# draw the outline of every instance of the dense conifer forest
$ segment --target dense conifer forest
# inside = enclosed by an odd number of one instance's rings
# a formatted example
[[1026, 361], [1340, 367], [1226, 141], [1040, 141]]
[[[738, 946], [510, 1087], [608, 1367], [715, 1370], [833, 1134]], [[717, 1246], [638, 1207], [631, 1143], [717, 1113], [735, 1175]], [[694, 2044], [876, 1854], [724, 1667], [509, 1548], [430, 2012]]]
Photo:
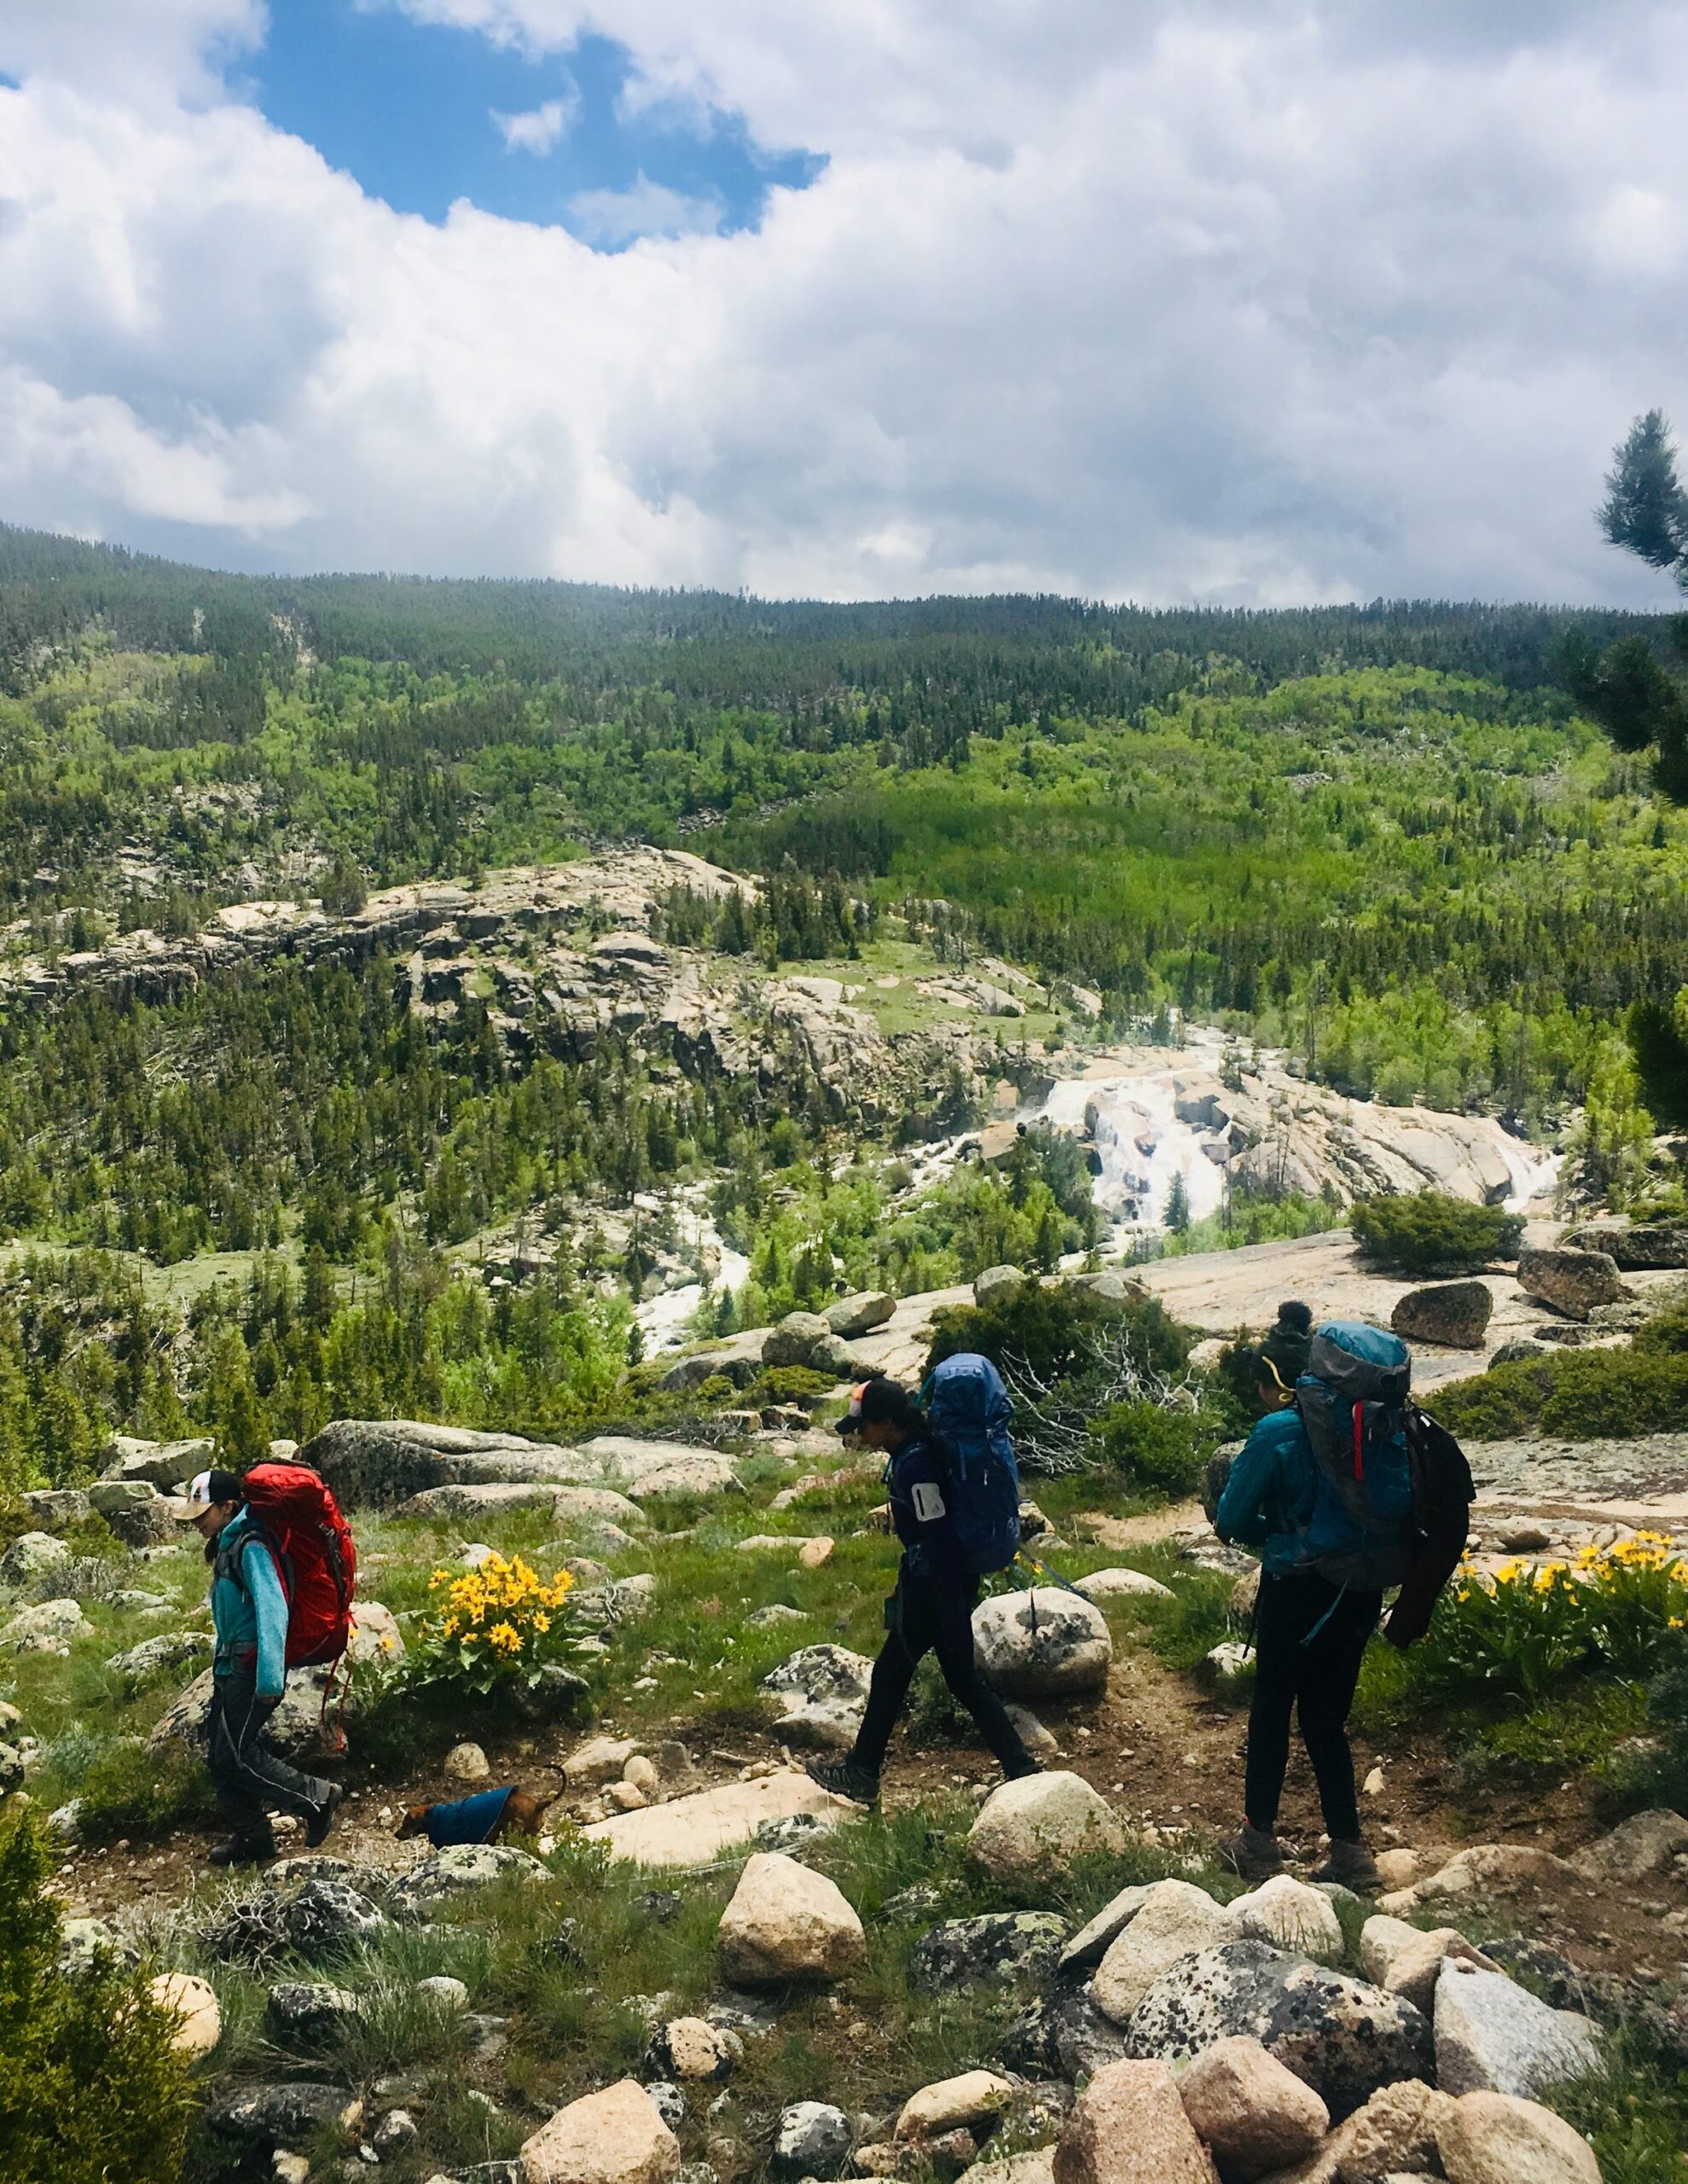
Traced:
[[[948, 962], [993, 954], [1099, 1002], [1098, 1035], [1174, 1039], [1183, 1019], [1214, 1021], [1353, 1095], [1499, 1113], [1520, 1131], [1569, 1136], [1592, 1184], [1621, 1193], [1656, 1130], [1688, 1124], [1688, 816], [1656, 796], [1645, 757], [1616, 752], [1564, 692], [1565, 659], [1627, 636], [1666, 651], [1667, 619], [1412, 601], [1279, 613], [1146, 611], [1031, 596], [840, 606], [559, 584], [223, 576], [44, 534], [0, 529], [0, 954], [50, 966], [137, 926], [187, 938], [230, 902], [310, 896], [345, 914], [374, 889], [653, 842], [762, 876], [759, 899], [670, 903], [670, 938], [742, 958], [748, 970], [850, 961], [882, 931], [914, 934]], [[212, 1425], [230, 1447], [363, 1408], [566, 1428], [609, 1399], [626, 1362], [637, 1252], [571, 1249], [519, 1292], [493, 1297], [446, 1254], [492, 1222], [601, 1206], [705, 1186], [775, 1298], [792, 1296], [803, 1207], [824, 1207], [844, 1134], [825, 1084], [653, 1074], [648, 1054], [612, 1037], [590, 1061], [511, 1059], [473, 997], [444, 1024], [406, 1009], [394, 959], [355, 964], [276, 959], [165, 995], [78, 988], [49, 1008], [14, 997], [0, 1015], [0, 1228], [6, 1242], [0, 1429], [10, 1482], [85, 1468], [112, 1428]], [[1051, 1252], [1085, 1240], [1070, 1178], [1020, 1177], [994, 1212], [953, 1191], [869, 1264], [866, 1212], [815, 1214], [860, 1271], [950, 1279], [973, 1235], [1018, 1220]]]

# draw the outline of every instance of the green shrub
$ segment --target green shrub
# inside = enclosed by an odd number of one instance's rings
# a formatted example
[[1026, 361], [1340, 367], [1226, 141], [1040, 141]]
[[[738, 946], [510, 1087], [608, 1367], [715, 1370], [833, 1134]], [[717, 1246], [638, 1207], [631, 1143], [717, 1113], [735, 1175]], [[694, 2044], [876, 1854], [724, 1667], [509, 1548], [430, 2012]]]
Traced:
[[0, 2184], [175, 2184], [180, 2174], [190, 2103], [187, 2068], [171, 2046], [172, 2020], [153, 2005], [142, 1976], [105, 1957], [73, 1978], [59, 1969], [60, 1914], [45, 1885], [55, 1862], [33, 1815], [25, 1813], [0, 1828]]
[[836, 1384], [833, 1377], [801, 1366], [783, 1366], [765, 1370], [745, 1392], [743, 1400], [747, 1408], [762, 1404], [799, 1404], [807, 1407], [831, 1392]]
[[1475, 1205], [1431, 1189], [1411, 1195], [1382, 1194], [1356, 1199], [1351, 1211], [1350, 1226], [1364, 1256], [1381, 1266], [1412, 1275], [1453, 1274], [1516, 1256], [1524, 1228], [1523, 1217], [1494, 1207]]
[[1562, 1352], [1493, 1367], [1486, 1374], [1438, 1390], [1432, 1401], [1436, 1415], [1453, 1433], [1476, 1439], [1501, 1438], [1538, 1432], [1572, 1438], [1618, 1438], [1688, 1428], [1688, 1348], [1669, 1346], [1685, 1339], [1679, 1315], [1672, 1315], [1656, 1336], [1645, 1329], [1631, 1345]]
[[1179, 1499], [1194, 1491], [1213, 1443], [1196, 1414], [1140, 1400], [1113, 1404], [1094, 1419], [1091, 1428], [1107, 1464], [1120, 1472], [1129, 1485]]
[[1128, 1352], [1137, 1370], [1171, 1377], [1183, 1372], [1191, 1344], [1156, 1298], [1132, 1295], [1122, 1307], [1070, 1283], [1051, 1288], [1030, 1281], [1011, 1298], [985, 1306], [964, 1305], [944, 1308], [934, 1316], [935, 1334], [924, 1369], [928, 1373], [944, 1358], [962, 1351], [979, 1351], [998, 1366], [1023, 1365], [1045, 1383], [1083, 1372], [1093, 1363], [1098, 1349], [1117, 1346]]
[[218, 1809], [203, 1762], [174, 1740], [154, 1754], [141, 1740], [123, 1738], [104, 1745], [89, 1759], [75, 1785], [79, 1834], [89, 1842], [156, 1838], [178, 1827], [211, 1821]]

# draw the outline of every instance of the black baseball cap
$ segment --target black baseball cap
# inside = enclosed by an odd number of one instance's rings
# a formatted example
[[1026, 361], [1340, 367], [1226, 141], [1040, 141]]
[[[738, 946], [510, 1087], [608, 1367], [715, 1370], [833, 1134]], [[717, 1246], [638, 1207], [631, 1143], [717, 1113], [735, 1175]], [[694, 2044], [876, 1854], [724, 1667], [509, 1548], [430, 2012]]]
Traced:
[[854, 1387], [844, 1414], [837, 1423], [837, 1432], [842, 1437], [851, 1437], [867, 1426], [879, 1422], [909, 1423], [916, 1407], [906, 1390], [899, 1384], [882, 1376], [874, 1376]]

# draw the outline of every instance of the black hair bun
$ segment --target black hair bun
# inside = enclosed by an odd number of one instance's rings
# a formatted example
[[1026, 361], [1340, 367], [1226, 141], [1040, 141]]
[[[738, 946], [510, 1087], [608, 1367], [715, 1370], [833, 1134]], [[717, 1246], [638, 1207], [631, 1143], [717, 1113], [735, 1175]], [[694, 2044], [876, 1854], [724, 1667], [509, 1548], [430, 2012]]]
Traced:
[[1313, 1313], [1305, 1303], [1298, 1300], [1289, 1300], [1280, 1304], [1278, 1309], [1279, 1325], [1294, 1329], [1304, 1334], [1312, 1332]]

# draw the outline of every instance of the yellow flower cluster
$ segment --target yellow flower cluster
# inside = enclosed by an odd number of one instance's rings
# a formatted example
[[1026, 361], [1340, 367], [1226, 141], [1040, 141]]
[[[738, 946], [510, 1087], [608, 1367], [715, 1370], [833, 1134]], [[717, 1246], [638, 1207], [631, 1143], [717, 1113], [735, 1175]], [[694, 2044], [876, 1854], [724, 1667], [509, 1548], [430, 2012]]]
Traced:
[[490, 1647], [508, 1658], [521, 1653], [527, 1636], [542, 1636], [551, 1629], [551, 1612], [562, 1606], [574, 1580], [567, 1571], [556, 1571], [548, 1585], [519, 1554], [508, 1560], [495, 1554], [475, 1569], [461, 1574], [438, 1567], [431, 1577], [431, 1589], [447, 1587], [446, 1613], [439, 1627], [439, 1637], [471, 1645], [483, 1638]]
[[1680, 1561], [1667, 1536], [1644, 1530], [1602, 1548], [1586, 1544], [1576, 1555], [1575, 1566], [1579, 1575], [1598, 1577], [1610, 1569], [1627, 1569], [1645, 1571], [1668, 1571]]

